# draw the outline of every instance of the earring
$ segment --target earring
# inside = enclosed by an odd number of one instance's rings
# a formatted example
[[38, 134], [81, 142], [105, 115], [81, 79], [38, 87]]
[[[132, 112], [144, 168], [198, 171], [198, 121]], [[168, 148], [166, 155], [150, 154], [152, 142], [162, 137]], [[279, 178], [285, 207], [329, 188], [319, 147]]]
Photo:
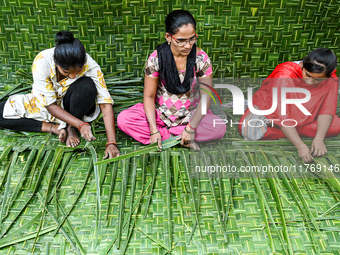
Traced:
[[168, 42], [168, 45], [171, 45], [171, 42]]

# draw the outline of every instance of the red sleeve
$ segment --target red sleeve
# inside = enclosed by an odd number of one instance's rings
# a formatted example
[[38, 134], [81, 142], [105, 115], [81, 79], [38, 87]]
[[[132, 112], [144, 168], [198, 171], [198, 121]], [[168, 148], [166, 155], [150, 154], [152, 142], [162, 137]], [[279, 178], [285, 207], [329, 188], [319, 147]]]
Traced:
[[320, 109], [318, 113], [318, 115], [332, 115], [336, 114], [337, 105], [338, 91], [338, 79], [332, 79], [332, 81], [328, 84], [324, 84], [327, 86], [331, 86], [331, 87], [328, 91], [328, 92], [323, 99], [323, 101]]

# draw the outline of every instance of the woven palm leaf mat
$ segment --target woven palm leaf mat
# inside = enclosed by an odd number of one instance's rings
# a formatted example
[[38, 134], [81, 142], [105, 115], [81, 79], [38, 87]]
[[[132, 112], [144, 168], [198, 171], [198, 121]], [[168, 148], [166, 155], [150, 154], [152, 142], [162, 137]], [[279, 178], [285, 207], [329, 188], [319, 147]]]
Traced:
[[340, 31], [339, 27], [340, 3], [336, 0], [189, 0], [177, 1], [113, 0], [96, 1], [68, 0], [55, 1], [45, 0], [28, 1], [24, 0], [1, 0], [0, 5], [0, 77], [6, 88], [19, 83], [15, 72], [20, 68], [29, 72], [34, 58], [40, 51], [54, 46], [55, 32], [66, 29], [73, 32], [84, 44], [88, 53], [98, 62], [105, 74], [124, 70], [126, 75], [141, 77], [145, 60], [160, 42], [164, 42], [164, 19], [167, 13], [176, 9], [187, 9], [193, 14], [197, 22], [198, 45], [206, 51], [214, 63], [215, 77], [266, 77], [280, 62], [300, 60], [308, 52], [318, 47], [327, 47], [333, 50], [340, 59], [339, 45]]
[[[276, 179], [274, 183], [268, 179], [190, 178], [185, 168], [188, 150], [177, 147], [168, 149], [166, 153], [153, 152], [114, 164], [93, 167], [93, 159], [102, 160], [105, 138], [101, 127], [96, 140], [89, 145], [84, 142], [76, 149], [62, 148], [55, 136], [17, 133], [1, 130], [0, 149], [0, 236], [0, 254], [123, 254], [125, 249], [127, 254], [340, 254], [339, 217], [339, 183], [333, 179], [298, 179], [287, 181]], [[60, 30], [71, 30], [84, 44], [87, 51], [101, 66], [105, 74], [119, 72], [136, 77], [143, 77], [143, 65], [148, 55], [163, 39], [165, 15], [175, 9], [188, 9], [197, 20], [198, 45], [204, 49], [212, 59], [216, 77], [266, 77], [280, 62], [300, 59], [308, 52], [317, 47], [329, 47], [339, 56], [339, 33], [340, 2], [335, 0], [229, 1], [214, 0], [168, 1], [90, 1], [2, 0], [0, 4], [0, 90], [4, 91], [23, 81], [16, 73], [19, 68], [29, 73], [33, 59], [40, 51], [54, 46], [54, 34]], [[273, 144], [244, 142], [235, 129], [228, 129], [228, 134], [223, 140], [228, 159], [240, 166], [269, 160], [277, 165], [295, 164], [299, 160], [292, 145], [284, 139]], [[329, 153], [317, 162], [329, 167], [340, 163], [339, 137], [325, 140]], [[118, 139], [122, 154], [137, 149], [141, 145], [119, 132]], [[117, 110], [124, 109], [137, 95], [132, 94], [123, 99]], [[124, 193], [125, 201], [120, 201]]]
[[[0, 144], [1, 158], [2, 162], [0, 170], [1, 190], [1, 235], [6, 234], [0, 241], [0, 254], [108, 254], [122, 254], [126, 247], [126, 254], [164, 254], [168, 252], [174, 254], [271, 254], [274, 250], [279, 254], [289, 254], [288, 246], [294, 254], [339, 254], [340, 247], [339, 224], [340, 214], [337, 208], [332, 208], [339, 200], [339, 188], [329, 182], [318, 179], [295, 179], [296, 187], [291, 180], [287, 186], [283, 180], [275, 179], [275, 193], [268, 179], [248, 179], [188, 178], [183, 155], [187, 155], [188, 150], [180, 147], [174, 147], [165, 151], [166, 155], [156, 151], [142, 156], [119, 162], [115, 173], [115, 164], [101, 165], [97, 170], [93, 166], [92, 161], [94, 156], [101, 160], [106, 139], [102, 133], [97, 134], [97, 141], [91, 142], [90, 146], [83, 141], [76, 149], [66, 148], [60, 145], [54, 135], [19, 134], [2, 129]], [[265, 155], [285, 164], [290, 164], [299, 158], [287, 156], [293, 149], [289, 142], [282, 140], [270, 146], [248, 144], [235, 134], [223, 139], [223, 144], [229, 144], [225, 151], [231, 154], [237, 164], [247, 164], [247, 160], [259, 162], [264, 159], [256, 152], [260, 150], [268, 151]], [[327, 164], [335, 161], [340, 162], [340, 148], [331, 140], [327, 140], [328, 156], [319, 159]], [[140, 144], [118, 132], [119, 146], [122, 154], [139, 148]], [[121, 221], [123, 226], [119, 250], [117, 236]], [[55, 232], [66, 213], [68, 216], [61, 229]], [[108, 206], [111, 187], [115, 179], [109, 210]], [[121, 211], [121, 197], [125, 193], [124, 210]], [[143, 181], [143, 159], [146, 164], [145, 181]], [[149, 209], [145, 212], [149, 198], [150, 190], [152, 191]], [[128, 225], [132, 231], [127, 243]], [[129, 217], [132, 202], [132, 209], [139, 208], [137, 214], [134, 209]], [[285, 232], [289, 234], [289, 244], [286, 239]], [[92, 145], [96, 154], [90, 154]], [[34, 240], [40, 227], [39, 237]], [[49, 198], [43, 211], [46, 197]], [[274, 200], [277, 193], [280, 200]], [[37, 192], [32, 198], [35, 187]], [[331, 209], [327, 215], [321, 215]], [[276, 232], [272, 219], [276, 224]], [[282, 214], [285, 221], [283, 225]]]

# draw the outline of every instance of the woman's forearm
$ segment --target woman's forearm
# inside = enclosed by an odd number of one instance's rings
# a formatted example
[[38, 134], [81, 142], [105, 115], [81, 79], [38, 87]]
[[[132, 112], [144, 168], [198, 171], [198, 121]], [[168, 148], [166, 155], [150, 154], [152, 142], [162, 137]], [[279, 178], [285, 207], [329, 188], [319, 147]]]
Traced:
[[317, 118], [317, 132], [315, 137], [322, 139], [324, 139], [331, 125], [333, 118], [333, 116], [331, 115], [319, 115]]
[[157, 131], [157, 128], [155, 114], [155, 103], [154, 98], [148, 97], [149, 96], [144, 96], [144, 102], [143, 100], [144, 109], [148, 123], [149, 123], [150, 133], [153, 133]]
[[157, 132], [157, 128], [155, 114], [156, 111], [155, 106], [155, 100], [157, 89], [159, 79], [155, 77], [151, 77], [145, 74], [144, 84], [143, 103], [144, 109], [149, 126], [150, 132], [151, 133]]
[[108, 104], [99, 104], [100, 109], [103, 114], [103, 118], [108, 142], [116, 142], [115, 122], [115, 121], [113, 108], [112, 110], [112, 104], [106, 103]]
[[209, 91], [210, 93], [212, 92], [209, 86], [212, 86], [212, 75], [202, 78], [199, 78], [199, 82], [201, 82], [201, 84], [199, 84], [201, 97], [196, 109], [195, 113], [191, 120], [190, 121], [190, 126], [195, 127], [197, 127], [205, 115], [202, 114], [202, 107], [203, 102], [202, 97], [205, 96], [206, 100], [204, 100], [206, 103], [205, 108], [207, 111], [210, 107], [212, 100], [211, 96], [206, 92], [204, 91]]
[[[193, 127], [197, 127], [201, 121], [202, 119], [205, 115], [202, 114], [202, 101], [201, 99], [197, 107], [194, 115], [190, 121], [190, 125]], [[207, 97], [206, 104], [207, 104], [206, 107], [207, 111], [210, 108], [211, 100], [210, 96], [206, 94], [206, 99]]]
[[301, 148], [302, 145], [304, 145], [304, 143], [300, 137], [295, 127], [281, 127], [281, 129], [286, 137], [292, 142], [297, 149]]

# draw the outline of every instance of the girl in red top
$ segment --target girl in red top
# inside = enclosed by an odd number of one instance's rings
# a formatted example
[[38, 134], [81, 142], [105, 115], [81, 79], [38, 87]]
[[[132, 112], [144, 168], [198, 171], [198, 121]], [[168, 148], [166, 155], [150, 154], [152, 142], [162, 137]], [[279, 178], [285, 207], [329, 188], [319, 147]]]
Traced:
[[[322, 156], [328, 152], [324, 143], [324, 137], [337, 136], [340, 132], [340, 119], [336, 114], [339, 81], [336, 75], [337, 58], [333, 52], [326, 48], [319, 48], [309, 53], [302, 61], [292, 62], [286, 62], [278, 65], [263, 83], [260, 89], [253, 95], [252, 104], [256, 109], [262, 110], [266, 110], [270, 109], [273, 103], [273, 88], [277, 88], [277, 98], [278, 102], [276, 110], [271, 114], [264, 116], [259, 116], [250, 112], [249, 107], [240, 120], [243, 124], [239, 126], [239, 132], [248, 140], [253, 140], [264, 139], [268, 140], [286, 137], [294, 144], [298, 151], [300, 158], [305, 162], [311, 162], [314, 156]], [[311, 115], [306, 115], [294, 104], [287, 104], [285, 116], [281, 111], [281, 88], [301, 88], [306, 89], [310, 92], [311, 96], [308, 102], [301, 104]], [[300, 99], [306, 96], [302, 93], [287, 93], [287, 99]], [[310, 148], [301, 140], [300, 136], [315, 137]], [[258, 125], [254, 128], [254, 122], [259, 120], [266, 125]], [[249, 125], [249, 121], [252, 121], [252, 125]]]

